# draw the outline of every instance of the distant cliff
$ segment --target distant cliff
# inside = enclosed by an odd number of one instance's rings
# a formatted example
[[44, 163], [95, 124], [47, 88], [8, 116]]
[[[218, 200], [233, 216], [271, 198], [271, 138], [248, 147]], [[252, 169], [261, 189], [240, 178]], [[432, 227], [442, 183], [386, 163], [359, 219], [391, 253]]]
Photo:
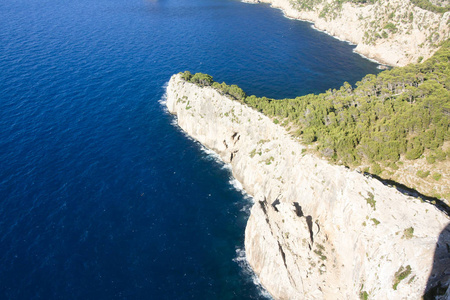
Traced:
[[431, 288], [438, 281], [449, 283], [450, 279], [444, 268], [434, 268], [430, 277], [433, 266], [450, 266], [450, 258], [446, 251], [434, 252], [439, 242], [439, 249], [446, 249], [450, 243], [450, 232], [445, 229], [449, 222], [449, 218], [433, 206], [425, 203], [418, 199], [406, 196], [376, 180], [341, 166], [334, 166], [321, 159], [305, 153], [303, 146], [267, 117], [248, 107], [221, 94], [211, 87], [201, 87], [183, 80], [180, 75], [173, 75], [167, 88], [167, 107], [171, 113], [176, 114], [179, 126], [202, 144], [218, 153], [223, 160], [231, 164], [234, 175], [254, 198], [254, 203], [245, 233], [245, 244], [247, 259], [265, 287], [276, 299], [420, 299], [427, 285]]
[[[314, 22], [316, 28], [339, 38], [357, 44], [355, 51], [368, 57], [393, 66], [403, 66], [431, 57], [441, 42], [449, 38], [450, 26], [450, 12], [443, 12], [448, 9], [429, 9], [437, 7], [426, 1], [392, 0], [353, 0], [349, 1], [341, 0], [244, 0], [244, 2], [253, 3], [265, 2], [270, 4], [274, 7], [282, 9], [288, 17]], [[429, 6], [422, 5], [426, 10], [417, 6], [412, 2], [420, 2], [429, 4]]]

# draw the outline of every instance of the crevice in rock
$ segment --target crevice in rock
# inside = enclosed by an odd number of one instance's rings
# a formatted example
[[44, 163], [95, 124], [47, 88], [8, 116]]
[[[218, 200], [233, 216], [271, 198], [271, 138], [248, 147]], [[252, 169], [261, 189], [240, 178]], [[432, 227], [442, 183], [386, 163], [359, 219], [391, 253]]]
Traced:
[[238, 132], [234, 132], [232, 136], [231, 137], [233, 141], [234, 141], [236, 137], [236, 135], [238, 140], [240, 136], [238, 136]]
[[236, 154], [239, 150], [234, 150], [236, 151], [231, 152], [230, 157], [230, 163], [231, 163]]
[[306, 216], [306, 220], [308, 227], [310, 235], [311, 243], [314, 244], [314, 240], [312, 226], [312, 217], [310, 216]]
[[240, 139], [240, 135], [238, 135], [237, 131], [234, 135], [233, 133], [232, 140], [234, 141], [234, 145], [236, 145], [236, 144]]
[[263, 201], [259, 201], [260, 206], [263, 211], [263, 212], [265, 216], [265, 220], [268, 225], [270, 230], [273, 236], [273, 231], [271, 227], [267, 212], [266, 203], [266, 199]]
[[223, 140], [223, 144], [225, 145], [226, 149], [228, 149], [228, 144], [227, 146], [226, 140]]
[[292, 276], [288, 268], [288, 266], [286, 260], [286, 255], [279, 241], [278, 242], [279, 249], [284, 265], [284, 266], [288, 275], [289, 279], [290, 282], [292, 286], [296, 287], [297, 286], [295, 280], [293, 280]]
[[263, 211], [266, 216], [267, 214], [267, 210], [265, 206], [265, 201], [259, 201], [259, 203], [261, 207], [261, 208]]
[[301, 207], [298, 202], [293, 202], [293, 204], [295, 208], [295, 212], [298, 217], [303, 217], [304, 215], [304, 214]]
[[287, 270], [286, 257], [284, 250], [283, 250], [281, 245], [280, 242], [278, 242], [279, 250], [281, 254], [283, 261], [284, 264]]
[[278, 198], [272, 203], [272, 207], [276, 210], [274, 211], [279, 212], [277, 207], [276, 206], [280, 204], [280, 202]]

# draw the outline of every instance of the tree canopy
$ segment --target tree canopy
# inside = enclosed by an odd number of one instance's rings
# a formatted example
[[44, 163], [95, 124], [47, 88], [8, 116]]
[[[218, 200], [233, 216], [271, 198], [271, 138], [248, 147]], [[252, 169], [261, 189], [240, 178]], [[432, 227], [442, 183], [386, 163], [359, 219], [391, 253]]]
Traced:
[[[293, 99], [274, 100], [264, 97], [248, 96], [236, 85], [229, 86], [224, 83], [220, 84], [212, 81], [208, 84], [225, 94], [271, 117], [281, 120], [283, 125], [296, 128], [295, 135], [301, 137], [304, 143], [317, 143], [317, 149], [331, 160], [350, 166], [357, 166], [364, 162], [376, 165], [379, 161], [395, 164], [402, 154], [406, 159], [413, 160], [423, 157], [424, 151], [428, 149], [427, 161], [446, 160], [448, 154], [443, 149], [444, 142], [450, 139], [449, 127], [450, 123], [450, 41], [446, 41], [433, 57], [422, 63], [387, 70], [376, 75], [367, 75], [353, 87], [345, 82], [340, 89], [331, 89], [321, 94], [311, 94]], [[186, 71], [182, 77], [196, 83], [194, 77], [204, 78], [205, 74], [186, 75]]]

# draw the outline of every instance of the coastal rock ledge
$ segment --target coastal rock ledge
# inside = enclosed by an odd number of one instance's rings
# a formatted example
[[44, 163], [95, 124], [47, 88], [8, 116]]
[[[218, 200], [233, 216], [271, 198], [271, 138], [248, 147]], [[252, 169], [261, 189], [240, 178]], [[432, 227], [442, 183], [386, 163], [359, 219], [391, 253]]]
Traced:
[[442, 286], [448, 285], [450, 273], [450, 239], [449, 218], [433, 206], [422, 202], [418, 199], [406, 196], [376, 180], [341, 166], [335, 166], [303, 151], [304, 147], [266, 116], [236, 101], [232, 100], [210, 87], [200, 87], [182, 80], [180, 75], [173, 75], [167, 88], [167, 107], [170, 112], [177, 115], [178, 125], [191, 136], [207, 147], [218, 153], [224, 161], [231, 164], [233, 174], [243, 185], [246, 191], [254, 197], [254, 202], [245, 232], [245, 247], [247, 259], [265, 288], [277, 299], [420, 299], [426, 289], [435, 286], [439, 281]]

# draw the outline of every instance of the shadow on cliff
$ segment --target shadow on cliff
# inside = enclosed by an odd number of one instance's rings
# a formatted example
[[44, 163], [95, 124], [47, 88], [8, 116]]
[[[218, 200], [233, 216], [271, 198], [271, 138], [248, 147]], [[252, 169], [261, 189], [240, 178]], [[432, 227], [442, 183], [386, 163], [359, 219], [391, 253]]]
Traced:
[[443, 201], [437, 198], [427, 196], [419, 192], [400, 183], [391, 180], [383, 179], [376, 175], [364, 172], [364, 175], [372, 177], [378, 180], [384, 184], [384, 185], [391, 186], [395, 187], [400, 193], [413, 197], [422, 199], [422, 201], [426, 202], [434, 206], [438, 209], [443, 212], [450, 217], [450, 207]]
[[433, 262], [433, 267], [429, 277], [423, 298], [425, 300], [446, 300], [450, 299], [450, 291], [449, 287], [450, 281], [450, 222], [446, 227], [441, 233], [438, 240], [435, 251]]

